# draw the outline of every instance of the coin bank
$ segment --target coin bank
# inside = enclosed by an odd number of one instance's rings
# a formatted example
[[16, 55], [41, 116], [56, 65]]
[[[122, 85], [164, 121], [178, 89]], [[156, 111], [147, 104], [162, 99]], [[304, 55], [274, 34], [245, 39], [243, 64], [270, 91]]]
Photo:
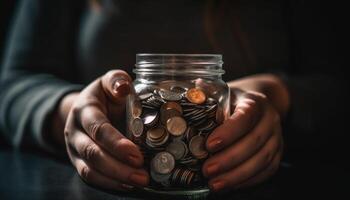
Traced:
[[224, 74], [222, 56], [214, 54], [137, 54], [134, 71], [136, 78], [133, 83], [134, 89], [128, 97], [126, 110], [127, 132], [127, 137], [137, 144], [144, 156], [144, 168], [150, 173], [150, 185], [143, 189], [154, 193], [188, 195], [205, 194], [209, 192], [206, 179], [202, 174], [202, 165], [211, 154], [206, 149], [206, 138], [230, 115], [229, 90], [227, 84], [221, 79]]

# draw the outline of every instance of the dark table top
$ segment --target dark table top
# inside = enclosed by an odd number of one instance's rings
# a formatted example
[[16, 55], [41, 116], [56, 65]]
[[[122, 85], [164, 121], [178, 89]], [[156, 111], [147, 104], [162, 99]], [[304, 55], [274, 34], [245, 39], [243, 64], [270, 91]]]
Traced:
[[[82, 199], [141, 199], [154, 199], [155, 197], [135, 192], [131, 193], [125, 193], [105, 191], [89, 186], [81, 180], [69, 162], [63, 160], [57, 159], [35, 152], [22, 152], [10, 150], [0, 150], [0, 200], [15, 199], [73, 199], [77, 200]], [[284, 199], [325, 198], [338, 199], [337, 197], [344, 199], [345, 194], [349, 198], [348, 189], [348, 181], [350, 177], [350, 170], [330, 164], [319, 163], [312, 161], [297, 165], [291, 165], [283, 163], [278, 173], [270, 180], [256, 187], [240, 191], [234, 191], [228, 194], [218, 195], [210, 195], [210, 198], [231, 199]]]

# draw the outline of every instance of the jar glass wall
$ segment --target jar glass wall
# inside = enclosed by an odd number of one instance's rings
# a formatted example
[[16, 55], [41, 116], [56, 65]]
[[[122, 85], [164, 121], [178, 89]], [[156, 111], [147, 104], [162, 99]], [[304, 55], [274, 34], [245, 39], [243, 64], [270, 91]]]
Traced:
[[222, 56], [211, 54], [137, 54], [134, 72], [136, 76], [133, 93], [128, 96], [127, 107], [127, 136], [139, 146], [144, 156], [144, 165], [151, 177], [149, 189], [157, 191], [202, 191], [207, 189], [207, 181], [202, 174], [202, 164], [211, 154], [206, 151], [205, 144], [206, 140], [213, 130], [222, 123], [230, 115], [229, 91], [228, 87], [221, 77], [224, 72], [222, 68]]

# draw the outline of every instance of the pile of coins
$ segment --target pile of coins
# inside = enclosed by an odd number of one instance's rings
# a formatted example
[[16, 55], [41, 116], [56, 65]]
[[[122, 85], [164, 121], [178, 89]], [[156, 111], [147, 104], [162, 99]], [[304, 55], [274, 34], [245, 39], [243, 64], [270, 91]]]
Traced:
[[135, 143], [139, 145], [142, 152], [145, 158], [145, 163], [150, 173], [153, 186], [176, 187], [201, 186], [204, 179], [201, 172], [201, 166], [203, 162], [208, 156], [205, 146], [205, 141], [208, 136], [223, 120], [223, 114], [216, 99], [209, 97], [201, 88], [186, 88], [175, 86], [168, 89], [158, 88], [153, 91], [144, 93], [129, 99], [129, 111], [130, 115], [129, 124], [129, 128], [130, 136]]

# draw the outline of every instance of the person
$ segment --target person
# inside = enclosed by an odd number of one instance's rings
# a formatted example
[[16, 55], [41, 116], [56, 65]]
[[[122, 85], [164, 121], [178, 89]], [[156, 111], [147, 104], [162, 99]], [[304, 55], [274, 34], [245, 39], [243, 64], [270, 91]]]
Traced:
[[218, 53], [224, 56], [226, 74], [224, 78], [232, 91], [231, 97], [232, 115], [209, 136], [206, 147], [213, 155], [205, 161], [202, 170], [209, 181], [208, 185], [212, 191], [231, 190], [253, 186], [266, 180], [277, 171], [284, 150], [291, 160], [315, 158], [337, 160], [342, 154], [339, 138], [343, 138], [342, 120], [345, 115], [338, 105], [346, 105], [347, 78], [340, 68], [344, 63], [341, 54], [335, 50], [339, 44], [332, 27], [336, 27], [330, 15], [324, 12], [325, 4], [300, 1], [171, 1], [114, 1], [110, 0], [70, 1], [55, 1], [34, 0], [21, 2], [13, 26], [1, 73], [0, 123], [4, 138], [15, 147], [38, 147], [57, 155], [68, 156], [82, 179], [90, 184], [108, 189], [128, 191], [136, 186], [148, 186], [149, 174], [142, 168], [143, 157], [136, 145], [124, 136], [125, 97], [129, 94], [133, 78], [132, 70], [135, 54], [140, 52], [185, 53]]

